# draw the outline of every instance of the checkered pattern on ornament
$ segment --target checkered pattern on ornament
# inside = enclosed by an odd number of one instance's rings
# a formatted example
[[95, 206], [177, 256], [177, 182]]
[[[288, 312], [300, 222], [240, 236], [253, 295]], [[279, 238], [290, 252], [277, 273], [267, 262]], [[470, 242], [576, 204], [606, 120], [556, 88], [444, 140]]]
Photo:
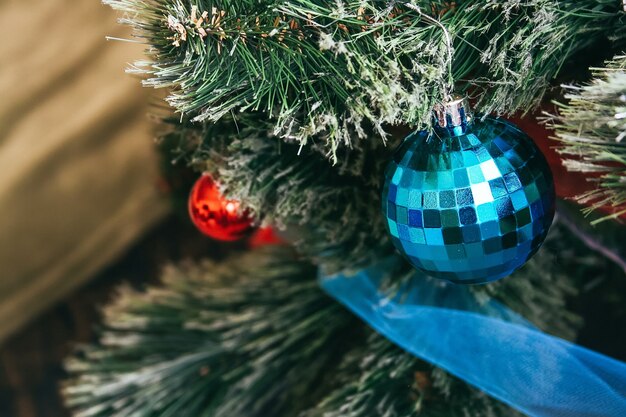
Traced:
[[529, 137], [508, 122], [488, 118], [486, 122], [477, 122], [471, 131], [463, 135], [441, 138], [431, 137], [425, 132], [418, 132], [407, 138], [397, 152], [387, 171], [391, 178], [387, 180], [383, 203], [389, 230], [395, 245], [402, 249], [413, 265], [441, 278], [457, 281], [469, 282], [480, 277], [495, 279], [508, 275], [534, 254], [544, 239], [553, 217], [554, 193], [550, 170], [543, 156]]

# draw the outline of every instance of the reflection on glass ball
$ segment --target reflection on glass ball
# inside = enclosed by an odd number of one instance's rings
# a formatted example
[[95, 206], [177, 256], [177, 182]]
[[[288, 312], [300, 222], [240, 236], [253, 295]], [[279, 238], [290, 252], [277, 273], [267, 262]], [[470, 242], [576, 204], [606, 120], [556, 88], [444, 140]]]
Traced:
[[220, 192], [218, 187], [214, 180], [208, 175], [204, 173], [196, 182], [190, 194], [188, 202], [188, 208], [190, 216], [195, 226], [204, 234], [215, 239], [223, 241], [233, 241], [241, 239], [249, 235], [253, 228], [252, 221], [247, 213], [241, 211], [239, 202], [225, 199]]
[[551, 171], [541, 152], [528, 136], [510, 123], [502, 119], [486, 118], [457, 131], [436, 128], [433, 132], [419, 131], [408, 136], [397, 150], [386, 171], [382, 198], [383, 210], [393, 243], [412, 265], [435, 277], [458, 283], [484, 283], [505, 277], [524, 264], [540, 247], [546, 236], [554, 216], [555, 193]]

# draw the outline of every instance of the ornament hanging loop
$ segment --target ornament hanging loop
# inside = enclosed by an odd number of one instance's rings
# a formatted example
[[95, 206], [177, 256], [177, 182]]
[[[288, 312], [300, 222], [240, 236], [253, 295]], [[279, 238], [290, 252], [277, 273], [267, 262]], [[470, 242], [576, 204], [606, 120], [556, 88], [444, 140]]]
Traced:
[[465, 132], [472, 121], [472, 112], [467, 98], [459, 95], [454, 95], [447, 98], [442, 102], [435, 105], [433, 109], [433, 114], [435, 121], [435, 125], [440, 128], [455, 132], [457, 134]]
[[419, 6], [410, 2], [406, 2], [404, 6], [416, 12], [426, 21], [438, 27], [442, 30], [445, 39], [447, 56], [446, 59], [447, 74], [443, 83], [443, 94], [447, 101], [451, 100], [454, 89], [454, 84], [452, 72], [453, 51], [451, 37], [449, 32], [445, 26], [438, 20], [423, 12]]

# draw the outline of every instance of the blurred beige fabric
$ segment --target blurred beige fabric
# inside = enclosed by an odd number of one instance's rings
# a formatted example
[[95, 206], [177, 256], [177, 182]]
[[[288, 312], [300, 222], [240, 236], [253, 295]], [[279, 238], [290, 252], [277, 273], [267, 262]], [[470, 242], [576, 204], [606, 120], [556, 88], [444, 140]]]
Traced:
[[168, 204], [156, 189], [159, 171], [153, 138], [153, 126], [147, 116], [150, 91], [141, 87], [139, 80], [123, 73], [127, 63], [142, 57], [143, 46], [137, 44], [105, 40], [105, 35], [128, 37], [128, 29], [116, 24], [116, 14], [97, 0], [6, 0], [0, 4], [0, 343], [21, 326], [106, 266], [148, 228], [167, 213]]

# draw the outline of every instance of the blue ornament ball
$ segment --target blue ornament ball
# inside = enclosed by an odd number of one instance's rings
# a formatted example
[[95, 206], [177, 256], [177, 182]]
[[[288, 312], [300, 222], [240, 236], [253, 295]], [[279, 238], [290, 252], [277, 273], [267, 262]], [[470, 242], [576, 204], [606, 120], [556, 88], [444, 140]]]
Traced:
[[490, 282], [507, 276], [520, 267], [537, 251], [545, 239], [554, 216], [555, 191], [551, 171], [542, 153], [528, 136], [514, 125], [502, 119], [489, 117], [474, 122], [461, 110], [456, 120], [445, 111], [433, 131], [420, 131], [409, 135], [399, 147], [387, 168], [382, 198], [383, 210], [393, 243], [412, 265], [432, 276], [457, 283], [473, 284]]

